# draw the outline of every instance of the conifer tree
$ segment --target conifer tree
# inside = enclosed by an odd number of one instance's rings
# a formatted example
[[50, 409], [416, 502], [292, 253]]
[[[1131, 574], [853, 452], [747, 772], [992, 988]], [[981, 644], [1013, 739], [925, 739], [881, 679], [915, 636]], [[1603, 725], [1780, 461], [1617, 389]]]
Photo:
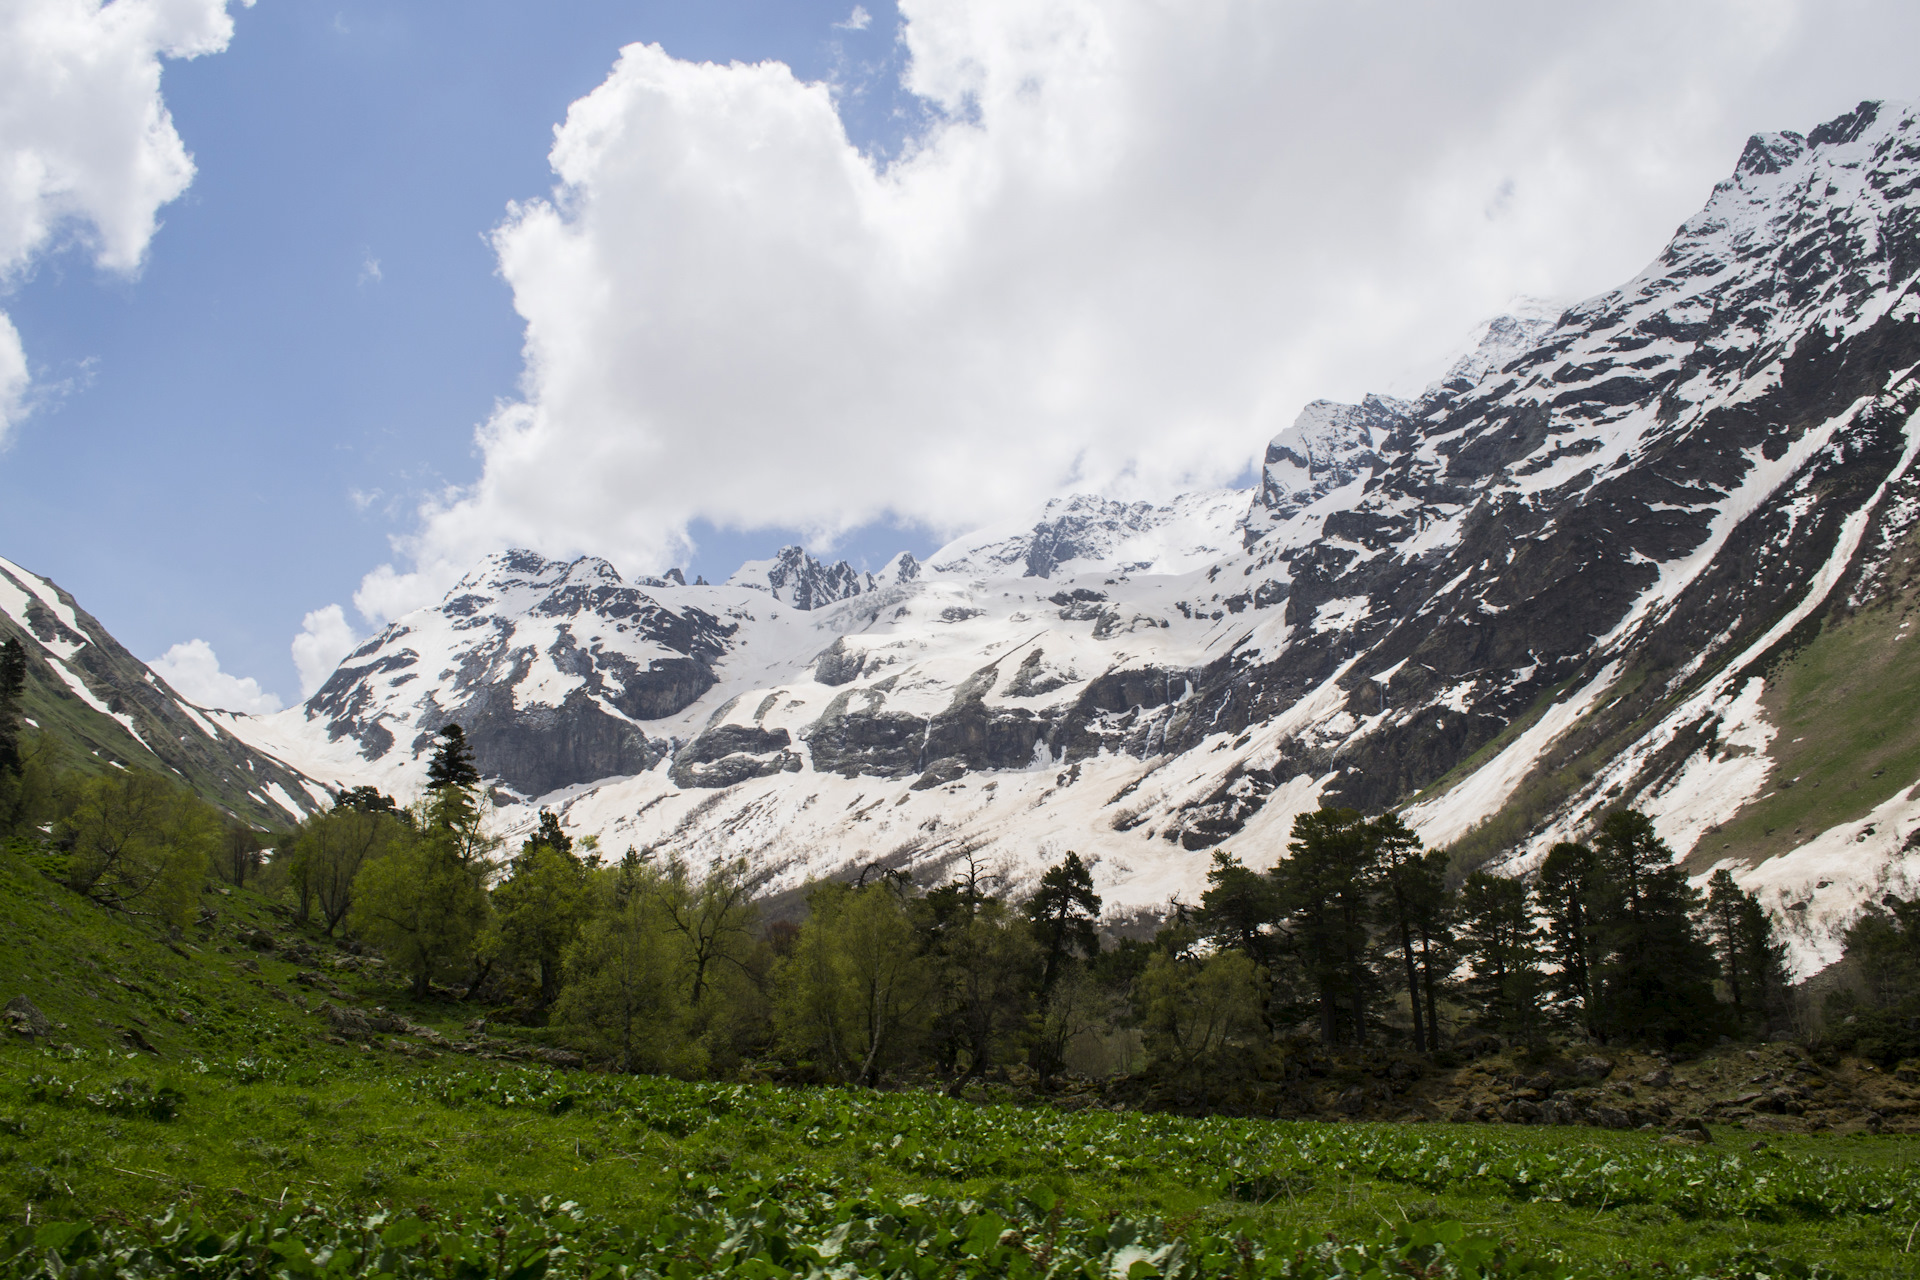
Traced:
[[522, 844], [522, 854], [530, 853], [536, 846], [543, 846], [562, 854], [569, 855], [573, 853], [573, 841], [561, 827], [558, 817], [545, 807], [539, 811], [537, 828]]
[[1257, 965], [1264, 967], [1272, 964], [1283, 941], [1274, 928], [1281, 913], [1274, 879], [1251, 869], [1227, 851], [1215, 852], [1198, 914], [1198, 925], [1222, 947], [1242, 951]]
[[1528, 890], [1521, 880], [1476, 871], [1468, 875], [1460, 894], [1461, 943], [1473, 972], [1465, 984], [1469, 998], [1478, 1010], [1483, 1025], [1533, 1042], [1539, 1031], [1540, 957], [1537, 928], [1528, 910]]
[[1378, 887], [1376, 907], [1380, 923], [1389, 930], [1393, 944], [1399, 948], [1413, 1026], [1414, 1047], [1428, 1051], [1438, 1050], [1438, 1033], [1431, 981], [1422, 983], [1423, 967], [1431, 979], [1432, 949], [1444, 910], [1444, 864], [1427, 856], [1418, 837], [1393, 813], [1378, 816], [1367, 828]]
[[427, 804], [423, 826], [453, 837], [447, 847], [464, 864], [477, 865], [498, 842], [484, 834], [479, 792], [481, 779], [470, 746], [459, 724], [450, 722], [440, 730], [440, 743], [429, 763]]
[[1694, 917], [1701, 900], [1644, 813], [1624, 808], [1607, 814], [1594, 841], [1597, 868], [1596, 889], [1589, 913], [1599, 962], [1590, 974], [1596, 1006], [1595, 1028], [1603, 1038], [1642, 1037], [1673, 1045], [1719, 1032], [1718, 1006], [1711, 993], [1716, 966], [1712, 949], [1695, 928]]
[[1593, 850], [1584, 844], [1562, 841], [1551, 848], [1541, 866], [1535, 883], [1535, 894], [1547, 921], [1546, 951], [1557, 969], [1549, 980], [1549, 992], [1557, 1004], [1591, 1034], [1595, 1030], [1592, 1018], [1591, 980], [1593, 936], [1590, 913], [1596, 882], [1598, 864]]
[[[965, 875], [927, 893], [915, 905], [915, 917], [926, 953], [933, 963], [940, 997], [933, 1023], [933, 1052], [942, 1067], [957, 1074], [950, 1093], [1009, 1058], [1025, 1031], [1038, 971], [1037, 947], [1029, 923], [987, 888], [989, 880], [973, 856], [968, 854]], [[1056, 1068], [1059, 1055], [1078, 1028], [1069, 1016], [1078, 1006], [1072, 1001], [1059, 1002], [1054, 1021], [1038, 1020], [1031, 1042], [1031, 1061], [1044, 1083]], [[1053, 996], [1064, 994], [1070, 978], [1056, 982]]]
[[1773, 923], [1756, 896], [1740, 888], [1728, 870], [1722, 868], [1709, 879], [1706, 919], [1737, 1020], [1744, 1029], [1764, 1020], [1786, 986], [1786, 946], [1776, 938]]
[[1040, 988], [1044, 992], [1050, 990], [1073, 955], [1088, 956], [1098, 951], [1097, 924], [1103, 901], [1094, 889], [1090, 870], [1075, 852], [1069, 851], [1063, 861], [1043, 873], [1038, 889], [1025, 905], [1025, 913], [1032, 923], [1042, 960]]
[[436, 792], [451, 788], [472, 788], [480, 782], [480, 775], [474, 761], [472, 750], [460, 725], [450, 722], [439, 731], [440, 743], [429, 763], [428, 790]]
[[1319, 1005], [1322, 1039], [1330, 1045], [1344, 1039], [1356, 1044], [1365, 1044], [1367, 1006], [1373, 995], [1374, 980], [1366, 962], [1371, 912], [1371, 887], [1376, 851], [1369, 824], [1356, 810], [1325, 807], [1295, 817], [1287, 856], [1271, 870], [1280, 904]]

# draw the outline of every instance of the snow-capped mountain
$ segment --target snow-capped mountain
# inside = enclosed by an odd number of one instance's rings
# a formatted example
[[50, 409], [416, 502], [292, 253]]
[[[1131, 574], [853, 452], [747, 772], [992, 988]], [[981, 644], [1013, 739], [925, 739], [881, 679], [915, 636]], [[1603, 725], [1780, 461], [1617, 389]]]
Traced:
[[[1920, 499], [1920, 111], [1871, 103], [1810, 133], [1755, 136], [1730, 177], [1644, 272], [1620, 288], [1555, 313], [1535, 307], [1487, 323], [1473, 348], [1415, 399], [1311, 404], [1268, 445], [1256, 490], [1191, 494], [1162, 505], [1077, 496], [869, 577], [789, 550], [719, 586], [624, 582], [604, 561], [551, 562], [522, 551], [492, 557], [437, 608], [406, 617], [352, 656], [307, 706], [232, 727], [310, 774], [398, 787], [418, 780], [431, 730], [458, 718], [524, 822], [540, 800], [609, 845], [752, 858], [782, 886], [876, 861], [931, 871], [968, 852], [1022, 877], [1072, 848], [1088, 858], [1115, 909], [1150, 908], [1198, 890], [1215, 847], [1264, 866], [1280, 854], [1294, 814], [1320, 803], [1405, 808], [1428, 841], [1514, 870], [1610, 804], [1640, 804], [1701, 875], [1725, 859], [1794, 924], [1803, 968], [1832, 958], [1834, 929], [1868, 895], [1919, 877], [1920, 679], [1905, 676]], [[1860, 699], [1881, 721], [1871, 742], [1851, 730]]]
[[0, 639], [18, 638], [29, 659], [22, 708], [29, 725], [55, 741], [68, 753], [97, 761], [101, 767], [142, 768], [177, 778], [243, 822], [280, 826], [329, 801], [327, 792], [308, 778], [246, 744], [215, 721], [225, 715], [190, 704], [124, 648], [63, 589], [9, 561], [0, 559]]

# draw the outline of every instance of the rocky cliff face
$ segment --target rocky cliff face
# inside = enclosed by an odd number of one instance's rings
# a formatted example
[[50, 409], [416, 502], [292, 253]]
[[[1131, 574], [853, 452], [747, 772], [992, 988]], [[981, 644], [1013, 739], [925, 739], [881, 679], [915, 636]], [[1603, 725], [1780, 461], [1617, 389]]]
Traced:
[[[1429, 840], [1512, 869], [1613, 802], [1647, 806], [1702, 873], [1724, 856], [1800, 915], [1802, 953], [1815, 958], [1860, 895], [1920, 871], [1907, 841], [1920, 815], [1887, 809], [1854, 851], [1858, 874], [1815, 888], [1805, 847], [1901, 798], [1920, 775], [1920, 736], [1876, 746], [1881, 772], [1795, 842], [1736, 847], [1723, 836], [1779, 798], [1782, 716], [1833, 717], [1800, 669], [1842, 643], [1895, 645], [1912, 589], [1920, 435], [1920, 119], [1912, 107], [1868, 104], [1808, 134], [1763, 134], [1653, 264], [1623, 287], [1557, 312], [1532, 308], [1488, 323], [1474, 348], [1416, 399], [1312, 404], [1268, 446], [1256, 491], [1191, 494], [1162, 506], [1079, 496], [870, 577], [789, 550], [718, 587], [624, 584], [605, 564], [497, 556], [466, 589], [369, 644], [274, 734], [302, 767], [414, 769], [430, 729], [458, 717], [503, 785], [525, 798], [567, 787], [568, 820], [615, 843], [757, 857], [790, 883], [864, 862], [923, 865], [983, 851], [1021, 875], [1071, 847], [1092, 858], [1110, 902], [1147, 908], [1200, 886], [1211, 850], [1226, 845], [1257, 866], [1278, 857], [1294, 813], [1319, 803], [1404, 807]], [[1876, 703], [1920, 710], [1920, 686], [1887, 674]]]
[[303, 706], [260, 719], [251, 732], [263, 746], [318, 769], [408, 789], [442, 725], [457, 720], [466, 731], [480, 769], [510, 796], [535, 797], [570, 785], [650, 769], [673, 751], [672, 741], [648, 733], [645, 726], [680, 713], [714, 686], [713, 666], [739, 629], [739, 616], [662, 602], [666, 594], [710, 591], [667, 584], [645, 589], [628, 583], [604, 560], [555, 561], [519, 549], [491, 556], [451, 590], [439, 607], [409, 615], [359, 647]]
[[115, 640], [72, 596], [52, 582], [0, 559], [0, 639], [18, 638], [28, 654], [28, 677], [22, 705], [30, 725], [58, 743], [66, 764], [98, 768], [123, 767], [147, 769], [178, 779], [243, 822], [270, 827], [284, 826], [329, 799], [325, 789], [271, 756], [254, 749], [220, 725], [225, 713], [207, 711], [185, 701]]

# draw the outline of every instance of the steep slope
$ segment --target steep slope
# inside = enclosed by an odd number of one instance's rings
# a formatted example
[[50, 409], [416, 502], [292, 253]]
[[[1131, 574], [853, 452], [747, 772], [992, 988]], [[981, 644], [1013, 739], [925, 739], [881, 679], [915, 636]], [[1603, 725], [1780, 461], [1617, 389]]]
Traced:
[[325, 800], [325, 790], [217, 725], [214, 714], [188, 704], [113, 638], [62, 589], [8, 561], [0, 560], [0, 639], [18, 637], [30, 655], [23, 707], [30, 724], [62, 745], [73, 763], [83, 768], [137, 767], [170, 774], [244, 821], [265, 826], [283, 826]]
[[[416, 777], [429, 731], [456, 714], [482, 744], [481, 764], [519, 799], [543, 798], [613, 845], [755, 859], [782, 885], [873, 861], [937, 869], [968, 852], [1019, 880], [1071, 847], [1088, 857], [1117, 909], [1150, 908], [1197, 889], [1215, 847], [1270, 864], [1296, 813], [1317, 803], [1405, 807], [1428, 840], [1513, 871], [1612, 803], [1642, 804], [1702, 875], [1724, 857], [1798, 923], [1802, 962], [1814, 966], [1863, 895], [1913, 873], [1916, 689], [1900, 659], [1920, 486], [1912, 468], [1920, 437], [1920, 113], [1871, 102], [1809, 134], [1757, 135], [1706, 205], [1634, 281], [1554, 314], [1533, 307], [1486, 324], [1475, 347], [1417, 398], [1312, 404], [1268, 446], [1256, 491], [1191, 494], [1160, 507], [1079, 496], [871, 577], [823, 568], [794, 548], [719, 587], [624, 583], [601, 561], [558, 565], [519, 552], [496, 558], [436, 610], [414, 615], [352, 657], [307, 707], [234, 729], [310, 769], [395, 781]], [[1823, 768], [1873, 767], [1880, 775], [1781, 830], [1787, 747], [1840, 739]], [[1821, 842], [1863, 820], [1873, 831], [1830, 856]], [[1886, 722], [1870, 744], [1846, 734], [1866, 708]], [[567, 743], [597, 733], [620, 743], [569, 756]]]

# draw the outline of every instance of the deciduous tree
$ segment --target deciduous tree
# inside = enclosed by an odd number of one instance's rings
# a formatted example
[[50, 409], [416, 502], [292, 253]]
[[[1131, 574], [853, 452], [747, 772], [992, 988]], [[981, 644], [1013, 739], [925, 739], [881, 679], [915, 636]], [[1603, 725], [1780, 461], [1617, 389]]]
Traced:
[[67, 876], [68, 886], [107, 906], [133, 914], [150, 915], [173, 922], [189, 917], [219, 834], [219, 821], [212, 807], [163, 778], [140, 771], [117, 771], [103, 776], [71, 781], [71, 809], [58, 832], [71, 851]]

